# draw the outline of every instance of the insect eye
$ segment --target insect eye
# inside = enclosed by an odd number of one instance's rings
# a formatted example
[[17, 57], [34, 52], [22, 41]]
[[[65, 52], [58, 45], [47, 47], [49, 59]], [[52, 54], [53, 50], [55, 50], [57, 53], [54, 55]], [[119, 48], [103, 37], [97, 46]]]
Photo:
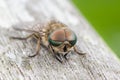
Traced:
[[70, 40], [69, 42], [73, 47], [76, 43], [77, 41], [77, 38], [75, 34], [74, 35], [73, 40]]
[[62, 42], [52, 40], [49, 38], [48, 40], [51, 45], [54, 46], [58, 46], [62, 44]]
[[69, 41], [72, 46], [74, 46], [75, 45], [77, 40], [71, 40], [73, 41]]

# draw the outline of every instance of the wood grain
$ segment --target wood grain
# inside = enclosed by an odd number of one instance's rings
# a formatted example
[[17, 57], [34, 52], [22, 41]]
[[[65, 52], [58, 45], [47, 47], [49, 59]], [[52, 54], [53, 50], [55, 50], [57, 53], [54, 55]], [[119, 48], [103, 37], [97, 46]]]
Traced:
[[[110, 49], [104, 42], [91, 26], [79, 12], [78, 12], [70, 1], [71, 0], [0, 0], [0, 57], [0, 80], [120, 80], [120, 63], [118, 59]], [[59, 63], [53, 56], [53, 55], [44, 48], [42, 46], [42, 48], [39, 55], [34, 58], [28, 58], [26, 57], [30, 54], [34, 54], [35, 50], [35, 47], [36, 43], [30, 39], [26, 41], [10, 40], [9, 37], [12, 36], [21, 36], [23, 37], [29, 35], [30, 33], [14, 31], [12, 27], [18, 27], [25, 28], [28, 26], [30, 27], [37, 23], [46, 22], [53, 19], [55, 19], [60, 21], [66, 24], [67, 25], [77, 34], [78, 40], [77, 44], [81, 50], [87, 54], [83, 56], [74, 53], [74, 52], [68, 55], [68, 56], [70, 60], [66, 62], [63, 64]]]

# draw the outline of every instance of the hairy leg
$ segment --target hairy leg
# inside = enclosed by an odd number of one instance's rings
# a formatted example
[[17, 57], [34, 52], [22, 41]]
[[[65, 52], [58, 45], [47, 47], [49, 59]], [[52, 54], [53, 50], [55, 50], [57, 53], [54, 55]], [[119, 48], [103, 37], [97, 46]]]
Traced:
[[73, 48], [76, 53], [80, 55], [85, 55], [87, 53], [84, 53], [77, 48], [77, 46], [74, 46]]
[[40, 48], [40, 37], [37, 42], [36, 51], [37, 52], [33, 55], [28, 56], [30, 57], [34, 57], [39, 54]]
[[67, 55], [69, 53], [66, 53], [63, 57], [67, 60], [68, 60]]
[[48, 47], [50, 51], [60, 63], [63, 63], [63, 59], [61, 54], [54, 52], [53, 48], [49, 45]]
[[28, 56], [30, 57], [34, 57], [39, 53], [40, 49], [40, 37], [35, 34], [35, 33], [32, 34], [26, 37], [9, 37], [12, 39], [25, 40], [29, 39], [30, 38], [35, 38], [37, 40], [36, 53], [33, 55]]

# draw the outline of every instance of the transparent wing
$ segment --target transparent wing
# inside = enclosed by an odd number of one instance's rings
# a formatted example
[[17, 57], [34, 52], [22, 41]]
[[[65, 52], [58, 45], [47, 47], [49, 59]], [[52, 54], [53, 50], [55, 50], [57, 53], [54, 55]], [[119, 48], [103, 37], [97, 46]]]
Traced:
[[21, 23], [14, 25], [13, 24], [13, 29], [19, 31], [32, 32], [41, 32], [42, 28], [43, 28], [43, 24], [39, 22], [24, 22], [26, 23]]

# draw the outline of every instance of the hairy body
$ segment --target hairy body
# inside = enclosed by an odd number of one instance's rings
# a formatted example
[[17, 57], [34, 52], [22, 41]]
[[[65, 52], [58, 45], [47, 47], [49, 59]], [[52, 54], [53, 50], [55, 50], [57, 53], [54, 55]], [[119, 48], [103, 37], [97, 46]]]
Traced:
[[64, 57], [67, 61], [67, 57], [66, 57], [69, 52], [74, 51], [79, 54], [85, 54], [83, 53], [82, 53], [78, 50], [76, 46], [77, 38], [76, 34], [71, 30], [67, 27], [68, 26], [60, 22], [56, 21], [52, 21], [48, 22], [46, 25], [42, 25], [45, 26], [40, 29], [38, 27], [38, 30], [32, 30], [20, 29], [16, 28], [16, 30], [27, 31], [32, 32], [32, 34], [24, 38], [18, 37], [10, 37], [13, 39], [25, 40], [29, 38], [35, 38], [37, 40], [36, 53], [33, 55], [28, 57], [33, 57], [37, 55], [39, 52], [41, 45], [41, 44], [45, 46], [45, 47], [49, 49], [49, 50], [55, 57], [58, 61], [62, 63], [63, 62], [63, 58], [61, 57]]

